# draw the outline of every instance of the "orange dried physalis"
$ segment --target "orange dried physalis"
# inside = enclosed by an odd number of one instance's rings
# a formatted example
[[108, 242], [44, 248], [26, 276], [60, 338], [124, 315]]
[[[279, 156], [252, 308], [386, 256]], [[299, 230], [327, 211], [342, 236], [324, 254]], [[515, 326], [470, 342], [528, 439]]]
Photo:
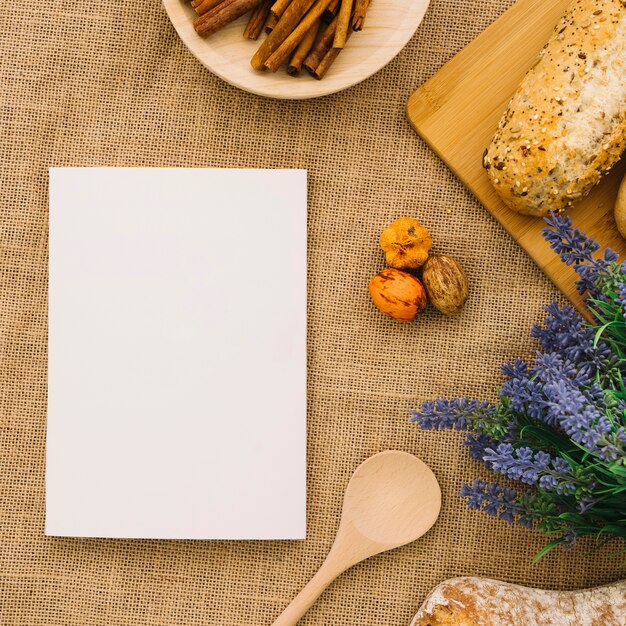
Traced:
[[370, 280], [369, 289], [372, 300], [376, 307], [383, 313], [399, 321], [412, 321], [427, 307], [427, 295], [422, 283], [413, 275], [388, 267]]
[[396, 220], [381, 233], [380, 240], [380, 245], [386, 255], [386, 263], [391, 267], [399, 269], [413, 269], [421, 267], [427, 259], [432, 245], [432, 241], [429, 231], [416, 220], [407, 216]]

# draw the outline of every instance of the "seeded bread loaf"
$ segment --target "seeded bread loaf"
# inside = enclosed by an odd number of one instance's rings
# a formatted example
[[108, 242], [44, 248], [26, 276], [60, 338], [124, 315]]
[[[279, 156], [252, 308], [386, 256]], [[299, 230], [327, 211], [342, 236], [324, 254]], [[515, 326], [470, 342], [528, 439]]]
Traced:
[[491, 144], [483, 155], [483, 164], [495, 189], [507, 205], [517, 212], [538, 216], [567, 208], [589, 192], [619, 159], [626, 145], [626, 0], [574, 0], [555, 28], [552, 37], [541, 52], [513, 97]]
[[528, 588], [492, 580], [471, 577], [449, 579], [437, 586], [426, 600], [410, 626], [622, 626], [626, 626], [626, 581], [617, 582], [606, 586], [571, 592], [548, 591]]

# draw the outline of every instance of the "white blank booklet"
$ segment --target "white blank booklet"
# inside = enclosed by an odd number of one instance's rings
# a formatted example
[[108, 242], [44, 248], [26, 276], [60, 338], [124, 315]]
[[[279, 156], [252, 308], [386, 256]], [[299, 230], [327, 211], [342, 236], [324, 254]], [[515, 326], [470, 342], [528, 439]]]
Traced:
[[305, 537], [306, 479], [306, 172], [301, 170], [129, 169], [73, 168], [50, 170], [49, 349], [49, 381], [46, 488], [46, 534], [59, 536], [207, 539], [296, 539]]

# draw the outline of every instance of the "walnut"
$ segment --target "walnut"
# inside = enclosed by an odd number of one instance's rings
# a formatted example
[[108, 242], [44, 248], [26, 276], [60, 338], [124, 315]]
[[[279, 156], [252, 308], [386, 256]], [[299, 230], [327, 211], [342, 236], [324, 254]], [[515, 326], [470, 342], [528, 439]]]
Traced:
[[422, 280], [431, 303], [437, 309], [446, 315], [454, 315], [460, 311], [468, 297], [469, 291], [468, 278], [463, 268], [454, 258], [444, 255], [432, 255], [423, 267]]

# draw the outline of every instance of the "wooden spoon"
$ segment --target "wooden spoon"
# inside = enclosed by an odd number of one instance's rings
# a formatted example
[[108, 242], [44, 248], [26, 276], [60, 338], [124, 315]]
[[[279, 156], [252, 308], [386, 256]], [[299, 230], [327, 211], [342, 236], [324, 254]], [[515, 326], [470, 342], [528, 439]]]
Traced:
[[333, 545], [324, 563], [308, 584], [277, 619], [272, 626], [294, 626], [335, 578], [355, 564], [373, 555], [410, 543], [425, 534], [432, 526], [438, 517], [441, 506], [441, 491], [435, 476], [427, 465], [413, 455], [398, 451], [385, 451], [370, 457], [356, 469], [345, 491], [341, 522]]

